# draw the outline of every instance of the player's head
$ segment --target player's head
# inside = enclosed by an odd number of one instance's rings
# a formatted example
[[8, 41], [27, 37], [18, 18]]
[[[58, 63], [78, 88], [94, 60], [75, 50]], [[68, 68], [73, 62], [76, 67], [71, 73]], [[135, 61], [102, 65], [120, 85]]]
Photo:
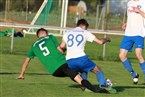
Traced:
[[40, 37], [44, 37], [48, 35], [48, 31], [46, 29], [42, 28], [38, 29], [36, 33], [38, 38]]
[[79, 21], [78, 19], [77, 26], [78, 27], [80, 27], [84, 29], [87, 29], [89, 25], [88, 22], [84, 19], [80, 19]]

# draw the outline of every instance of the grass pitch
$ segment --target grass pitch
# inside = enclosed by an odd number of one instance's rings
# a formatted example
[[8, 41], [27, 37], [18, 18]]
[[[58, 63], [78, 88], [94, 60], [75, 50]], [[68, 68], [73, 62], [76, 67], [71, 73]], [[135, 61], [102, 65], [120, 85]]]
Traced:
[[[23, 80], [18, 80], [16, 79], [19, 75], [21, 68], [23, 62], [26, 57], [25, 56], [31, 45], [35, 40], [35, 36], [28, 35], [24, 38], [15, 38], [14, 41], [14, 48], [13, 53], [10, 53], [10, 37], [0, 37], [0, 97], [106, 97], [145, 97], [145, 86], [142, 72], [140, 68], [137, 60], [134, 54], [135, 53], [129, 53], [128, 57], [131, 61], [133, 65], [134, 70], [140, 74], [139, 83], [138, 85], [133, 85], [132, 80], [130, 75], [124, 68], [119, 60], [118, 55], [119, 51], [119, 47], [122, 37], [120, 36], [108, 36], [112, 38], [112, 42], [106, 44], [106, 53], [105, 58], [102, 58], [102, 50], [103, 46], [97, 45], [94, 44], [96, 43], [87, 43], [86, 48], [86, 52], [91, 59], [103, 70], [106, 77], [112, 80], [113, 84], [113, 87], [117, 89], [118, 93], [116, 94], [106, 94], [83, 92], [76, 83], [72, 81], [68, 78], [62, 78], [52, 77], [45, 69], [38, 60], [37, 58], [34, 58], [30, 63], [25, 73], [25, 79]], [[88, 80], [94, 85], [98, 88], [98, 83], [94, 74], [90, 73], [89, 74], [89, 78]], [[97, 35], [97, 37], [102, 37], [101, 35]], [[143, 53], [145, 57], [145, 49]], [[58, 38], [59, 41], [61, 41], [61, 38]]]

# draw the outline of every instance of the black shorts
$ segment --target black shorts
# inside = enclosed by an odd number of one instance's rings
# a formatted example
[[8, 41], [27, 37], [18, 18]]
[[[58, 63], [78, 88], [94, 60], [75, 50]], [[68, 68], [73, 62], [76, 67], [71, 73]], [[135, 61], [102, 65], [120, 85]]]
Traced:
[[66, 63], [64, 64], [55, 71], [52, 75], [56, 77], [69, 77], [73, 80], [76, 76], [77, 75], [79, 74], [68, 67], [67, 63]]

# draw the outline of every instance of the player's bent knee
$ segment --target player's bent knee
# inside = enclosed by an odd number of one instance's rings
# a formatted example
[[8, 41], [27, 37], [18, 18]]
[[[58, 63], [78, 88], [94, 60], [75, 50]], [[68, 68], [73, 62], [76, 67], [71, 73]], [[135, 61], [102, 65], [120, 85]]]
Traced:
[[119, 54], [119, 57], [121, 61], [124, 61], [126, 58], [127, 57], [122, 54]]
[[98, 72], [102, 70], [98, 67], [95, 67], [92, 71], [93, 73], [97, 73]]
[[136, 56], [138, 59], [142, 59], [143, 58], [141, 54], [136, 54]]

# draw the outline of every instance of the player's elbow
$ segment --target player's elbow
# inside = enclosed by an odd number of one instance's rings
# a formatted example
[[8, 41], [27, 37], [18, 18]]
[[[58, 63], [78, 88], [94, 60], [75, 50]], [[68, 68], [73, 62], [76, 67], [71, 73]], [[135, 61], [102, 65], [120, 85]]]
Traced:
[[59, 46], [57, 48], [63, 55], [64, 53], [63, 49]]

